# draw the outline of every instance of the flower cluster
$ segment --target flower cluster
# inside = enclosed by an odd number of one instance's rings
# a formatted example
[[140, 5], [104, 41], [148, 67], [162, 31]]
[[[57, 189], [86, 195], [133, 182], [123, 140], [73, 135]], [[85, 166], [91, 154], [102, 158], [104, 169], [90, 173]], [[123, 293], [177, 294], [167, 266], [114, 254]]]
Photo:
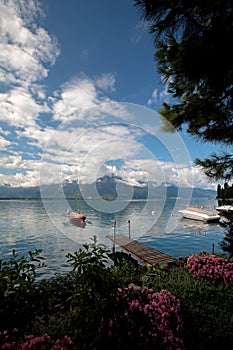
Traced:
[[113, 318], [109, 320], [109, 331], [108, 336], [122, 343], [121, 349], [127, 348], [129, 343], [131, 347], [135, 343], [137, 349], [184, 349], [184, 345], [181, 336], [183, 328], [181, 317], [180, 306], [179, 300], [174, 297], [169, 291], [163, 290], [160, 292], [154, 292], [153, 289], [144, 288], [142, 290], [132, 286], [127, 287], [129, 288], [122, 289], [118, 288], [117, 299], [118, 308]]
[[44, 350], [77, 350], [73, 343], [71, 339], [65, 335], [63, 339], [59, 339], [53, 342], [48, 334], [44, 334], [40, 337], [36, 337], [32, 335], [25, 335], [24, 337], [20, 337], [18, 330], [15, 328], [11, 334], [7, 331], [0, 332], [0, 345], [2, 350], [39, 350], [37, 349]]
[[209, 279], [219, 281], [224, 281], [225, 283], [229, 283], [233, 281], [233, 263], [223, 258], [217, 257], [215, 255], [203, 256], [199, 256], [191, 255], [187, 260], [186, 266], [193, 276], [199, 279]]

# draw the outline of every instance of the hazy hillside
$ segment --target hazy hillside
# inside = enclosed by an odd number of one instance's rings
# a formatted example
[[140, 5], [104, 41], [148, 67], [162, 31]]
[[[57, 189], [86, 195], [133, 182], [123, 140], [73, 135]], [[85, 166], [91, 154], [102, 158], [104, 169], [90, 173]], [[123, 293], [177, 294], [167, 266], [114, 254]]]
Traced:
[[[96, 180], [96, 183], [81, 186], [75, 181], [70, 182], [65, 180], [63, 184], [42, 185], [42, 186], [24, 188], [22, 187], [12, 187], [8, 185], [0, 186], [0, 199], [40, 199], [41, 197], [46, 198], [71, 198], [82, 198], [82, 194], [85, 198], [92, 197], [96, 197], [100, 196], [104, 199], [109, 200], [115, 200], [119, 194], [120, 198], [147, 199], [149, 194], [149, 198], [160, 198], [165, 196], [170, 197], [177, 197], [179, 188], [171, 184], [161, 184], [159, 187], [152, 183], [144, 184], [141, 186], [130, 186], [124, 182], [122, 178], [106, 175]], [[194, 188], [192, 191], [192, 196], [195, 197], [216, 198], [216, 191], [202, 189], [200, 188]], [[182, 194], [182, 197], [187, 197], [190, 193], [190, 189], [181, 187], [179, 195]]]

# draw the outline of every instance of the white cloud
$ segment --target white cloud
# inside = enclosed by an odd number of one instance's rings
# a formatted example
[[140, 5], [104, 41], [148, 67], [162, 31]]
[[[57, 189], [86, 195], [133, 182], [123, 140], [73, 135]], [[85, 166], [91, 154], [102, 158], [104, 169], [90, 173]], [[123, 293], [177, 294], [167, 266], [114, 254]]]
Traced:
[[59, 98], [55, 103], [53, 107], [54, 115], [54, 119], [64, 121], [68, 118], [76, 119], [79, 117], [79, 113], [84, 110], [87, 110], [96, 106], [98, 102], [97, 97], [97, 92], [95, 86], [91, 80], [86, 78], [82, 79], [77, 78], [63, 85], [61, 94], [60, 94]]
[[169, 102], [170, 96], [170, 95], [167, 90], [168, 86], [168, 84], [165, 84], [164, 89], [161, 91], [160, 92], [157, 88], [153, 90], [152, 94], [151, 95], [147, 101], [147, 104], [150, 108], [153, 105], [157, 105], [158, 103]]
[[31, 0], [23, 0], [19, 1], [15, 0], [0, 0], [0, 35], [1, 39], [0, 48], [0, 78], [3, 83], [5, 88], [0, 95], [0, 120], [5, 122], [12, 126], [21, 127], [35, 126], [41, 113], [49, 113], [50, 111], [45, 100], [46, 95], [43, 87], [39, 82], [48, 75], [48, 66], [54, 64], [59, 53], [59, 49], [55, 38], [48, 34], [46, 30], [36, 24], [38, 16], [43, 15], [38, 2]]
[[95, 177], [99, 170], [108, 160], [125, 158], [128, 157], [133, 157], [141, 150], [141, 145], [135, 141], [137, 134], [132, 134], [131, 129], [123, 126], [113, 124], [112, 126], [108, 125], [97, 128], [85, 129], [84, 128], [60, 130], [58, 129], [52, 133], [48, 143], [42, 154], [42, 178], [47, 172], [48, 162], [53, 163], [53, 168], [55, 163], [57, 164], [57, 174], [65, 167], [67, 176], [68, 167], [71, 169], [71, 175], [76, 171], [75, 178], [72, 179], [77, 179], [77, 175], [82, 181], [89, 183], [95, 181]]
[[[28, 83], [32, 81], [36, 81], [44, 78], [48, 75], [48, 70], [33, 56], [30, 52], [26, 52], [22, 49], [16, 46], [9, 44], [0, 44], [0, 63], [1, 67], [4, 67], [5, 77], [5, 83], [20, 81], [22, 85], [25, 81]], [[6, 74], [10, 71], [10, 75]], [[9, 61], [9, 56], [11, 58]]]
[[20, 154], [16, 154], [14, 155], [2, 155], [0, 161], [0, 167], [2, 168], [14, 170], [15, 170], [16, 173], [20, 168], [21, 170], [24, 169], [34, 171], [36, 170], [37, 172], [40, 167], [40, 161], [36, 161], [32, 159], [23, 159], [21, 155]]
[[5, 130], [1, 128], [3, 127], [0, 127], [0, 134], [5, 135], [6, 135], [6, 136], [10, 134], [9, 130]]
[[0, 149], [3, 150], [7, 147], [6, 146], [10, 145], [10, 142], [6, 139], [0, 135]]
[[[35, 2], [31, 1], [4, 1], [0, 0], [0, 11], [1, 15], [0, 22], [0, 34], [1, 38], [0, 53], [0, 65], [4, 82], [8, 84], [16, 81], [22, 83], [26, 81], [28, 83], [42, 79], [46, 77], [48, 73], [48, 70], [45, 64], [54, 64], [59, 52], [58, 46], [55, 38], [48, 34], [44, 28], [40, 27], [36, 27], [35, 22], [32, 21], [36, 15]], [[34, 12], [30, 12], [33, 7], [34, 4]]]
[[[112, 73], [105, 73], [94, 78], [89, 77], [83, 74], [65, 83], [46, 100], [46, 92], [43, 83], [48, 74], [50, 66], [54, 64], [60, 52], [57, 40], [42, 27], [37, 24], [39, 16], [43, 16], [43, 12], [39, 6], [39, 2], [31, 0], [0, 0], [0, 80], [4, 87], [0, 96], [0, 120], [4, 123], [4, 131], [0, 126], [0, 144], [1, 150], [8, 153], [1, 154], [0, 166], [8, 175], [0, 174], [0, 183], [8, 182], [12, 185], [32, 186], [39, 184], [40, 174], [44, 183], [62, 182], [66, 178], [74, 179], [78, 178], [84, 182], [92, 182], [101, 174], [113, 172], [117, 175], [122, 176], [127, 183], [134, 185], [138, 184], [142, 181], [154, 181], [158, 184], [166, 181], [185, 186], [207, 187], [207, 183], [199, 169], [190, 167], [184, 164], [177, 164], [150, 159], [149, 154], [142, 156], [143, 145], [138, 142], [140, 135], [140, 128], [126, 127], [119, 124], [110, 125], [117, 119], [119, 123], [137, 123], [131, 114], [131, 109], [117, 103], [106, 95], [116, 90], [116, 76]], [[167, 98], [166, 89], [160, 93], [156, 88], [148, 101], [149, 105], [155, 104]], [[52, 126], [54, 121], [60, 121], [61, 125], [55, 130], [50, 126], [43, 126], [42, 113], [47, 113], [53, 116]], [[152, 128], [151, 133], [155, 132], [155, 125], [148, 124], [146, 119], [145, 125]], [[140, 23], [136, 34], [140, 35], [142, 27]], [[104, 126], [105, 116], [109, 117], [108, 124]], [[82, 124], [71, 124], [77, 120], [82, 121]], [[84, 58], [88, 56], [88, 51], [82, 52]], [[109, 165], [109, 161], [115, 161], [117, 165]], [[34, 160], [41, 155], [43, 161]], [[15, 141], [9, 141], [16, 135]], [[138, 35], [134, 40], [140, 40]], [[32, 154], [35, 149], [36, 157]], [[144, 124], [140, 123], [142, 130]], [[94, 121], [102, 121], [102, 124]], [[88, 122], [91, 127], [87, 128]]]
[[64, 122], [73, 120], [82, 119], [87, 120], [87, 114], [89, 121], [99, 117], [97, 113], [110, 113], [113, 115], [117, 114], [119, 117], [124, 115], [126, 115], [119, 106], [115, 101], [111, 100], [102, 93], [115, 90], [115, 77], [110, 73], [99, 76], [95, 79], [92, 79], [85, 75], [73, 79], [63, 85], [60, 92], [56, 91], [54, 94], [53, 107], [54, 120], [59, 120]]
[[130, 185], [134, 185], [141, 186], [141, 181], [146, 182], [153, 182], [156, 186], [160, 186], [163, 183], [168, 183], [173, 184], [179, 187], [196, 187], [208, 189], [216, 189], [216, 183], [208, 181], [199, 168], [195, 166], [189, 167], [184, 164], [175, 164], [171, 162], [166, 162], [153, 159], [138, 159], [133, 161], [125, 161], [120, 168], [112, 165], [106, 165], [106, 173], [110, 175], [111, 174], [122, 177], [124, 181]]
[[[126, 183], [133, 185], [140, 185], [140, 181], [150, 181], [159, 185], [162, 183], [172, 183], [178, 186], [193, 187], [215, 188], [214, 184], [208, 182], [199, 168], [190, 166], [190, 164], [186, 164], [162, 161], [154, 158], [152, 153], [144, 152], [144, 145], [137, 141], [137, 133], [133, 133], [131, 128], [127, 128], [121, 125], [106, 125], [105, 127], [89, 129], [75, 130], [57, 130], [51, 138], [43, 154], [42, 173], [44, 168], [47, 175], [49, 162], [50, 163], [54, 173], [59, 174], [58, 180], [62, 181], [66, 176], [73, 180], [78, 179], [84, 183], [92, 183], [99, 177], [105, 174], [114, 174], [123, 178]], [[50, 179], [44, 177], [43, 182]], [[58, 169], [54, 172], [56, 165]], [[143, 158], [139, 157], [143, 154]], [[52, 175], [53, 180], [55, 175]]]
[[156, 104], [158, 101], [158, 91], [156, 88], [152, 93], [151, 97], [148, 99], [147, 104], [149, 106], [153, 105], [151, 104]]
[[115, 86], [116, 80], [114, 75], [109, 73], [108, 74], [104, 74], [98, 78], [96, 80], [96, 86], [105, 92], [111, 91], [115, 91]]
[[20, 186], [24, 187], [28, 187], [33, 186], [31, 187], [38, 185], [39, 171], [32, 170], [34, 171], [27, 170], [26, 173], [18, 172], [14, 173], [16, 174], [9, 175], [7, 176], [7, 180], [6, 182], [6, 177], [2, 174], [0, 174], [0, 183], [2, 184], [6, 183], [11, 184], [12, 187], [16, 187]]
[[0, 160], [0, 168], [2, 169], [4, 168], [7, 175], [0, 173], [0, 184], [7, 183], [12, 184], [10, 185], [15, 187], [22, 186], [26, 187], [31, 186], [35, 186], [39, 184], [38, 182], [40, 171], [40, 161], [36, 161], [32, 159], [24, 159], [19, 153], [14, 155], [1, 155]]
[[21, 126], [26, 127], [35, 124], [35, 121], [39, 114], [43, 112], [49, 112], [49, 108], [45, 103], [43, 104], [38, 103], [33, 97], [31, 93], [26, 89], [22, 87], [15, 87], [8, 91], [0, 94], [0, 109], [1, 111], [0, 116], [0, 120], [8, 122], [11, 126]]

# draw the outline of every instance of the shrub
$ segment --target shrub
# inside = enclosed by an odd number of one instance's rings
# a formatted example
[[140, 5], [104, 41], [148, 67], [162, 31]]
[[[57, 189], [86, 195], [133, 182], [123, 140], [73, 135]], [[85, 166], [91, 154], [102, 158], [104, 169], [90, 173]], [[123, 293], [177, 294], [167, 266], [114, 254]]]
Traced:
[[10, 333], [7, 331], [0, 332], [0, 345], [2, 350], [28, 350], [26, 349], [35, 350], [73, 350], [77, 350], [73, 342], [69, 337], [65, 336], [62, 339], [52, 340], [50, 336], [46, 333], [41, 336], [37, 337], [30, 335], [20, 336], [19, 332], [16, 328]]
[[[119, 288], [116, 297], [116, 301], [115, 310], [109, 319], [106, 329], [106, 336], [108, 344], [108, 348], [115, 349], [163, 349], [184, 349], [183, 341], [181, 337], [183, 328], [181, 316], [179, 300], [174, 297], [169, 291], [163, 290], [160, 292], [155, 292], [151, 289], [146, 288], [140, 289], [132, 286], [123, 289]], [[106, 343], [104, 348], [107, 348]]]
[[[57, 349], [61, 346], [75, 346], [64, 343], [70, 338], [79, 350], [93, 349], [97, 350], [110, 349], [177, 349], [185, 347], [189, 350], [206, 350], [214, 347], [219, 348], [230, 349], [233, 342], [233, 320], [232, 316], [233, 302], [233, 283], [228, 283], [229, 279], [224, 272], [220, 273], [221, 278], [204, 278], [198, 279], [194, 277], [185, 266], [141, 268], [124, 258], [115, 261], [115, 268], [108, 261], [109, 252], [102, 245], [85, 245], [83, 250], [67, 255], [71, 265], [71, 271], [65, 275], [57, 275], [53, 278], [48, 280], [35, 281], [35, 270], [40, 263], [40, 254], [33, 253], [27, 258], [18, 258], [14, 252], [13, 258], [1, 265], [0, 274], [0, 327], [1, 335], [0, 344], [13, 350], [14, 342], [19, 346], [19, 341], [24, 344], [30, 341], [38, 342], [38, 349], [42, 349], [40, 342], [44, 342], [45, 349]], [[215, 257], [214, 262], [226, 267], [226, 261], [219, 260]], [[10, 338], [13, 334], [13, 327], [20, 327], [21, 331], [14, 334], [14, 338]], [[141, 286], [137, 288], [133, 286], [127, 287], [132, 282]], [[142, 273], [147, 276], [141, 280]], [[34, 334], [28, 337], [24, 334]], [[5, 328], [9, 331], [4, 333]]]
[[167, 271], [161, 271], [155, 278], [153, 277], [147, 280], [147, 286], [156, 290], [167, 289], [180, 300], [180, 306], [182, 314], [184, 327], [184, 341], [185, 345], [188, 350], [208, 350], [214, 348], [231, 349], [233, 341], [233, 320], [232, 316], [233, 304], [233, 283], [226, 283], [214, 280], [193, 278], [192, 274], [188, 271], [186, 267], [172, 267]]
[[7, 261], [0, 260], [0, 331], [4, 327], [8, 329], [21, 326], [28, 326], [30, 322], [35, 316], [33, 304], [37, 300], [36, 296], [36, 270], [45, 266], [41, 261], [45, 259], [40, 254], [42, 250], [36, 250], [33, 252], [29, 251], [28, 257], [23, 256], [19, 257], [14, 249], [13, 252], [12, 257]]
[[187, 269], [191, 272], [192, 276], [199, 279], [208, 279], [218, 281], [224, 281], [225, 283], [229, 283], [233, 281], [233, 263], [223, 258], [217, 257], [215, 255], [205, 256], [199, 256], [191, 255], [188, 259], [186, 265]]

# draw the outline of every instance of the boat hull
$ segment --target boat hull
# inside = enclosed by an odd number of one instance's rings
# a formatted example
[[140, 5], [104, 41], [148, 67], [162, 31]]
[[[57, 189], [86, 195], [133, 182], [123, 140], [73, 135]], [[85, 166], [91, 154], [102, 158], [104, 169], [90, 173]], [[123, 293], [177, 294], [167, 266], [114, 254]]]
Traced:
[[216, 206], [216, 210], [220, 215], [229, 214], [233, 214], [233, 206], [231, 205], [225, 205], [217, 207]]
[[70, 223], [75, 226], [84, 228], [86, 225], [85, 218], [80, 218], [82, 219], [78, 218], [70, 218]]
[[69, 214], [70, 222], [74, 225], [80, 227], [84, 227], [85, 225], [86, 216], [81, 212], [73, 210]]
[[217, 222], [220, 220], [220, 216], [217, 214], [203, 210], [200, 208], [191, 207], [184, 210], [180, 210], [178, 211], [182, 214], [183, 218], [199, 221], [206, 222], [206, 223]]

